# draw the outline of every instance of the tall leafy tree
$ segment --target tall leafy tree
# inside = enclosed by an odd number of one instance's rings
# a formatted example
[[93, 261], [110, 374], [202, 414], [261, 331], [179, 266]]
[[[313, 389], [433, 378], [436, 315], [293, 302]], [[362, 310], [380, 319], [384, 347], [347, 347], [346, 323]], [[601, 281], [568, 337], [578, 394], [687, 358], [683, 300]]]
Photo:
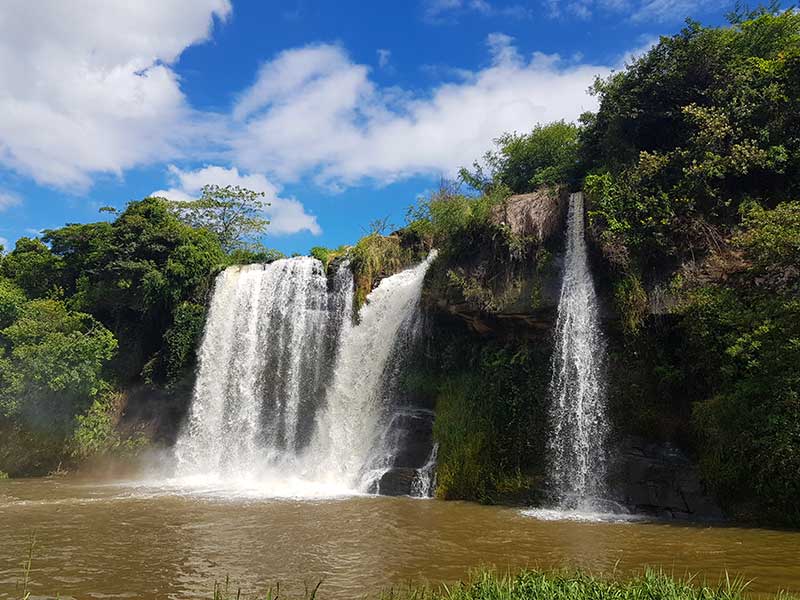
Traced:
[[[46, 231], [44, 237], [63, 265], [71, 304], [78, 309], [92, 314], [113, 331], [123, 343], [114, 367], [124, 380], [139, 378], [145, 364], [151, 361], [160, 362], [165, 333], [173, 326], [175, 311], [181, 303], [187, 301], [203, 304], [215, 273], [226, 261], [215, 234], [205, 229], [196, 229], [182, 222], [174, 213], [168, 201], [156, 197], [130, 203], [112, 223], [73, 224], [59, 229]], [[160, 369], [156, 368], [153, 372], [156, 377]]]
[[201, 197], [197, 200], [173, 202], [171, 206], [175, 212], [181, 219], [192, 227], [205, 229], [214, 233], [226, 254], [241, 249], [248, 249], [259, 246], [254, 240], [266, 231], [269, 221], [264, 216], [264, 211], [270, 204], [262, 199], [265, 194], [237, 186], [205, 185]]
[[35, 299], [21, 306], [17, 320], [0, 332], [10, 350], [4, 360], [0, 361], [0, 379], [8, 383], [0, 393], [0, 408], [7, 416], [18, 412], [28, 421], [55, 422], [68, 424], [72, 416], [88, 406], [92, 398], [101, 390], [101, 368], [113, 355], [118, 344], [112, 333], [88, 314], [70, 311], [63, 302], [51, 299]]
[[31, 297], [41, 297], [53, 293], [57, 293], [63, 281], [63, 263], [59, 257], [52, 254], [49, 248], [40, 239], [23, 237], [18, 240], [14, 250], [2, 258], [2, 274], [11, 279]]

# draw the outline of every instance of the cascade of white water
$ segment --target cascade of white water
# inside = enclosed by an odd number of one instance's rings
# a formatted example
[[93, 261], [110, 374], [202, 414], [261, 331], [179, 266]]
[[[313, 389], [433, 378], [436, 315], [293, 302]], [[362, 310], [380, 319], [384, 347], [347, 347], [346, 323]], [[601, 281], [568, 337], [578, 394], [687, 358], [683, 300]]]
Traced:
[[361, 311], [359, 325], [343, 329], [332, 383], [328, 391], [326, 408], [319, 421], [318, 434], [311, 448], [323, 466], [324, 476], [333, 478], [366, 492], [389, 466], [394, 450], [391, 436], [386, 435], [392, 407], [392, 395], [397, 376], [394, 366], [400, 364], [399, 356], [413, 339], [418, 319], [420, 295], [425, 274], [435, 255], [433, 251], [426, 260], [417, 266], [382, 280], [376, 289], [372, 291]]
[[428, 498], [432, 496], [436, 486], [436, 468], [438, 453], [438, 443], [434, 443], [425, 464], [418, 470], [415, 478], [412, 484], [412, 496], [424, 498]]
[[353, 280], [348, 263], [342, 263], [329, 281], [320, 262], [311, 258], [282, 259], [271, 264], [229, 268], [218, 276], [199, 353], [198, 374], [188, 420], [175, 446], [176, 472], [179, 478], [232, 483], [252, 482], [278, 495], [315, 495], [332, 491], [368, 491], [368, 473], [379, 474], [389, 466], [393, 448], [387, 448], [385, 431], [397, 372], [393, 367], [415, 328], [422, 280], [433, 256], [418, 266], [384, 279], [368, 297], [357, 326], [352, 324]]
[[[294, 258], [268, 264], [229, 268], [218, 277], [199, 354], [198, 374], [188, 423], [176, 446], [178, 473], [243, 473], [264, 462], [294, 454], [308, 442], [309, 431], [306, 422], [317, 410], [324, 383], [319, 365], [328, 362], [326, 340], [329, 330], [341, 325], [347, 303], [341, 302], [331, 310], [326, 276], [320, 262], [310, 258]], [[351, 292], [334, 289], [334, 298]]]
[[565, 265], [558, 310], [552, 366], [550, 419], [553, 427], [549, 442], [551, 481], [559, 497], [559, 503], [562, 508], [592, 509], [595, 500], [603, 494], [605, 469], [605, 443], [607, 431], [605, 376], [605, 343], [600, 329], [598, 303], [589, 265], [584, 229], [584, 205], [582, 192], [570, 195], [567, 228]]

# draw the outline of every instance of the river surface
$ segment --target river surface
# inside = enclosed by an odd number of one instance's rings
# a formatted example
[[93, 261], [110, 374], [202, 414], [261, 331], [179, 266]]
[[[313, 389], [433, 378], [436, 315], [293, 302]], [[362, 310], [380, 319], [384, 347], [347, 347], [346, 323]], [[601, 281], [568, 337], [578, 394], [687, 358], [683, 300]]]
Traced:
[[320, 598], [362, 598], [371, 593], [421, 582], [438, 583], [463, 578], [471, 569], [488, 566], [504, 570], [525, 567], [584, 567], [596, 572], [631, 573], [647, 566], [657, 566], [676, 576], [694, 572], [715, 583], [727, 571], [753, 580], [749, 589], [754, 592], [800, 591], [800, 533], [750, 528], [645, 522], [586, 522], [548, 519], [546, 512], [536, 517], [519, 510], [456, 502], [364, 496], [303, 501], [270, 499], [207, 489], [190, 491], [154, 485], [101, 483], [66, 479], [0, 481], [0, 598], [13, 598], [33, 531], [36, 538], [31, 576], [33, 596], [87, 598], [208, 598], [215, 581], [229, 577], [249, 593], [266, 590], [278, 581], [284, 591], [297, 592], [321, 579]]

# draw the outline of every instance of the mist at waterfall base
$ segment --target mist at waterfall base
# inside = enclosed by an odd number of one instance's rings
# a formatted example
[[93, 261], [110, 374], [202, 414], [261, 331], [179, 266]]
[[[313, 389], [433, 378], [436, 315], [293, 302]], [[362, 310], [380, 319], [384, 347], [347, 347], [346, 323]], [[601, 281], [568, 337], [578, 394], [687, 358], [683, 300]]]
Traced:
[[584, 229], [584, 202], [583, 193], [570, 194], [567, 222], [565, 262], [556, 323], [550, 387], [550, 431], [548, 442], [549, 485], [555, 500], [555, 507], [524, 511], [540, 519], [569, 519], [593, 521], [627, 519], [635, 518], [617, 504], [605, 499], [606, 443], [608, 428], [606, 409], [605, 344], [599, 321], [599, 306], [590, 268]]
[[[436, 252], [421, 264], [381, 280], [359, 312], [357, 325], [353, 323], [353, 277], [347, 261], [337, 265], [329, 277], [320, 261], [306, 256], [226, 269], [217, 279], [199, 352], [197, 377], [189, 415], [171, 455], [171, 474], [157, 483], [159, 487], [219, 497], [323, 498], [375, 492], [381, 475], [391, 466], [398, 441], [391, 428], [394, 414], [404, 408], [397, 392], [399, 372], [420, 328], [419, 300], [424, 276]], [[422, 495], [429, 494], [432, 466], [424, 465], [413, 487]]]

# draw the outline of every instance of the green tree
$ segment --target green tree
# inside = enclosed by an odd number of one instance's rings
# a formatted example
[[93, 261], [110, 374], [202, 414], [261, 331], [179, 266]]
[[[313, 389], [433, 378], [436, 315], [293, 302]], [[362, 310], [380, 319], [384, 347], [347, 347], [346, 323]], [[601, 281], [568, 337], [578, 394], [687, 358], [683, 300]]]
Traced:
[[497, 149], [486, 152], [484, 159], [489, 173], [478, 163], [474, 164], [474, 173], [461, 168], [461, 178], [471, 186], [483, 191], [502, 186], [515, 193], [527, 193], [542, 185], [573, 184], [577, 180], [578, 158], [578, 139], [579, 127], [564, 120], [537, 126], [528, 134], [507, 133], [494, 140]]
[[[176, 309], [184, 301], [204, 304], [215, 274], [227, 260], [215, 235], [207, 230], [194, 228], [180, 221], [166, 199], [148, 198], [143, 200], [129, 203], [125, 210], [111, 223], [102, 222], [82, 225], [69, 225], [63, 228], [46, 231], [44, 237], [64, 266], [70, 303], [75, 308], [92, 314], [113, 331], [123, 344], [113, 366], [123, 381], [139, 378], [145, 364], [162, 361], [165, 344], [164, 335], [174, 322]], [[155, 373], [165, 373], [164, 368], [150, 368]]]
[[114, 335], [88, 314], [70, 311], [63, 302], [51, 299], [37, 299], [25, 303], [14, 323], [2, 330], [0, 334], [10, 348], [10, 352], [0, 360], [0, 379], [12, 384], [0, 390], [0, 407], [7, 416], [17, 414], [25, 421], [69, 423], [72, 416], [85, 408], [102, 387], [101, 372], [104, 365], [114, 355], [117, 345]]
[[198, 200], [172, 202], [171, 207], [181, 219], [192, 227], [207, 229], [215, 234], [225, 252], [231, 252], [235, 250], [251, 248], [255, 245], [252, 239], [264, 233], [269, 222], [264, 216], [264, 211], [270, 204], [262, 199], [266, 194], [237, 186], [205, 185]]
[[53, 255], [48, 247], [39, 239], [22, 237], [18, 240], [13, 251], [2, 258], [2, 274], [12, 280], [31, 297], [43, 297], [53, 293], [58, 293], [63, 281], [63, 264], [59, 257]]
[[699, 258], [719, 245], [720, 239], [738, 223], [741, 204], [754, 199], [769, 207], [800, 196], [800, 138], [794, 116], [800, 112], [800, 14], [791, 10], [777, 14], [763, 9], [738, 17], [730, 27], [708, 29], [692, 21], [677, 36], [665, 37], [651, 50], [624, 70], [594, 84], [601, 103], [597, 114], [585, 115], [581, 133], [583, 165], [595, 171], [586, 183], [594, 206], [592, 219], [608, 256], [630, 255], [637, 269], [663, 268], [664, 263], [677, 264], [688, 257]]
[[5, 328], [15, 321], [22, 307], [28, 299], [23, 290], [12, 281], [4, 277], [0, 277], [0, 329]]

